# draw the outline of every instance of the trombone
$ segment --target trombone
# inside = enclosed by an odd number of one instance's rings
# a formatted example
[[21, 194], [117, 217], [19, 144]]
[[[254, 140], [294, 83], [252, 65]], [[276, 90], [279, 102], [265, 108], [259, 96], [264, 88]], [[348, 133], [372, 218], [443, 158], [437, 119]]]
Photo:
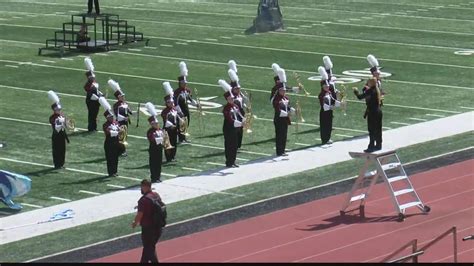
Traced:
[[198, 97], [198, 92], [197, 88], [194, 88], [194, 94], [195, 92], [197, 107], [196, 105], [198, 115], [199, 127], [199, 128], [202, 133], [203, 129], [202, 116], [206, 115], [205, 114], [203, 110], [201, 105], [199, 95]]
[[247, 92], [243, 91], [244, 96], [247, 98], [248, 102], [248, 103], [246, 106], [245, 118], [245, 122], [243, 128], [243, 130], [247, 133], [252, 133], [252, 126], [254, 118], [256, 118], [256, 117], [252, 112], [252, 94]]
[[300, 76], [297, 72], [293, 72], [293, 75], [296, 80], [298, 84], [298, 87], [304, 91], [305, 95], [305, 96], [309, 96], [310, 94], [304, 87], [300, 80]]
[[343, 114], [346, 115], [347, 115], [346, 110], [347, 112], [347, 99], [346, 86], [345, 88], [344, 84], [341, 84], [342, 89], [339, 91], [338, 96], [340, 103], [341, 109], [343, 110]]
[[67, 117], [66, 118], [66, 126], [67, 130], [71, 131], [76, 132], [77, 130], [75, 126], [75, 120], [71, 118]]

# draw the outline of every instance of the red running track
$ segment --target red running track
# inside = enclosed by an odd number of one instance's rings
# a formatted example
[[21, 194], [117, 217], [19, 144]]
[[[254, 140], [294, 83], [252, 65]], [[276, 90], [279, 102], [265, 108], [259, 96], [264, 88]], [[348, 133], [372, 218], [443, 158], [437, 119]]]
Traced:
[[[430, 214], [422, 214], [417, 207], [407, 209], [407, 219], [403, 222], [397, 222], [397, 215], [384, 184], [375, 185], [366, 204], [366, 219], [351, 214], [341, 217], [339, 211], [344, 201], [346, 194], [337, 195], [226, 225], [159, 243], [156, 248], [160, 262], [379, 262], [391, 253], [413, 239], [418, 239], [418, 248], [453, 226], [458, 226], [458, 262], [474, 262], [474, 241], [460, 241], [464, 236], [474, 234], [474, 159], [410, 176], [412, 183], [423, 202], [431, 207]], [[419, 258], [420, 262], [453, 262], [452, 237], [448, 237], [429, 249]], [[92, 261], [96, 262], [138, 262], [141, 255], [141, 247]], [[411, 253], [407, 249], [402, 255]]]

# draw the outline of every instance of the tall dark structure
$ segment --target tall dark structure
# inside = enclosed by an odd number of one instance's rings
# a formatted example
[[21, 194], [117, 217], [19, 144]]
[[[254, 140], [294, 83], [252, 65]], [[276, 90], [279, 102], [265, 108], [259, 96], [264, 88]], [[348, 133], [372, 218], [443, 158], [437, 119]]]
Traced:
[[281, 30], [284, 28], [282, 16], [278, 0], [260, 0], [258, 8], [257, 18], [254, 21], [254, 26], [255, 32], [263, 32]]

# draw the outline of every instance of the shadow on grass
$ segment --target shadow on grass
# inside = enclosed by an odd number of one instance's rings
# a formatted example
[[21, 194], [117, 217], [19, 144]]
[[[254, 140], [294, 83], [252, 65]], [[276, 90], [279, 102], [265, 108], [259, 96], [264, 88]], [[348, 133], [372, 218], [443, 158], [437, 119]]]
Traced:
[[104, 157], [100, 158], [98, 158], [86, 161], [78, 162], [71, 163], [74, 164], [85, 164], [96, 163], [105, 162], [106, 160], [106, 158]]
[[106, 182], [110, 180], [108, 176], [101, 176], [93, 178], [82, 180], [81, 180], [73, 182], [63, 183], [65, 182], [59, 184], [63, 185], [82, 184], [88, 184], [96, 182], [103, 183], [101, 182]]
[[[22, 211], [20, 210], [15, 210], [5, 207], [1, 208], [0, 209], [0, 217], [4, 217], [16, 214]], [[0, 202], [1, 205], [4, 205], [2, 204], [4, 203]]]
[[149, 165], [147, 164], [144, 165], [135, 167], [124, 167], [124, 169], [148, 169], [149, 167]]
[[25, 176], [40, 176], [46, 174], [48, 174], [52, 172], [56, 174], [60, 173], [55, 170], [57, 169], [51, 168], [47, 168], [49, 169], [45, 169], [31, 172], [24, 173]]

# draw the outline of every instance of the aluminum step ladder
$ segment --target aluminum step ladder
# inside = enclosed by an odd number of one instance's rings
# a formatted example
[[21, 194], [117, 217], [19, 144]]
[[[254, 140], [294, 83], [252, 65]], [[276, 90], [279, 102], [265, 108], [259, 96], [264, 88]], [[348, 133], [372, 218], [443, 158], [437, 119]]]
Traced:
[[[373, 153], [349, 152], [350, 156], [353, 158], [365, 159], [365, 164], [360, 170], [359, 174], [346, 198], [345, 202], [340, 212], [343, 217], [346, 213], [358, 209], [347, 210], [351, 203], [359, 201], [359, 212], [361, 217], [365, 217], [365, 202], [369, 196], [372, 187], [376, 184], [378, 179], [382, 178], [389, 190], [395, 208], [398, 213], [398, 220], [402, 222], [405, 218], [405, 210], [412, 207], [418, 207], [424, 213], [430, 212], [430, 207], [424, 205], [415, 190], [408, 176], [405, 171], [395, 150], [380, 152]], [[367, 170], [375, 169], [371, 171]]]

